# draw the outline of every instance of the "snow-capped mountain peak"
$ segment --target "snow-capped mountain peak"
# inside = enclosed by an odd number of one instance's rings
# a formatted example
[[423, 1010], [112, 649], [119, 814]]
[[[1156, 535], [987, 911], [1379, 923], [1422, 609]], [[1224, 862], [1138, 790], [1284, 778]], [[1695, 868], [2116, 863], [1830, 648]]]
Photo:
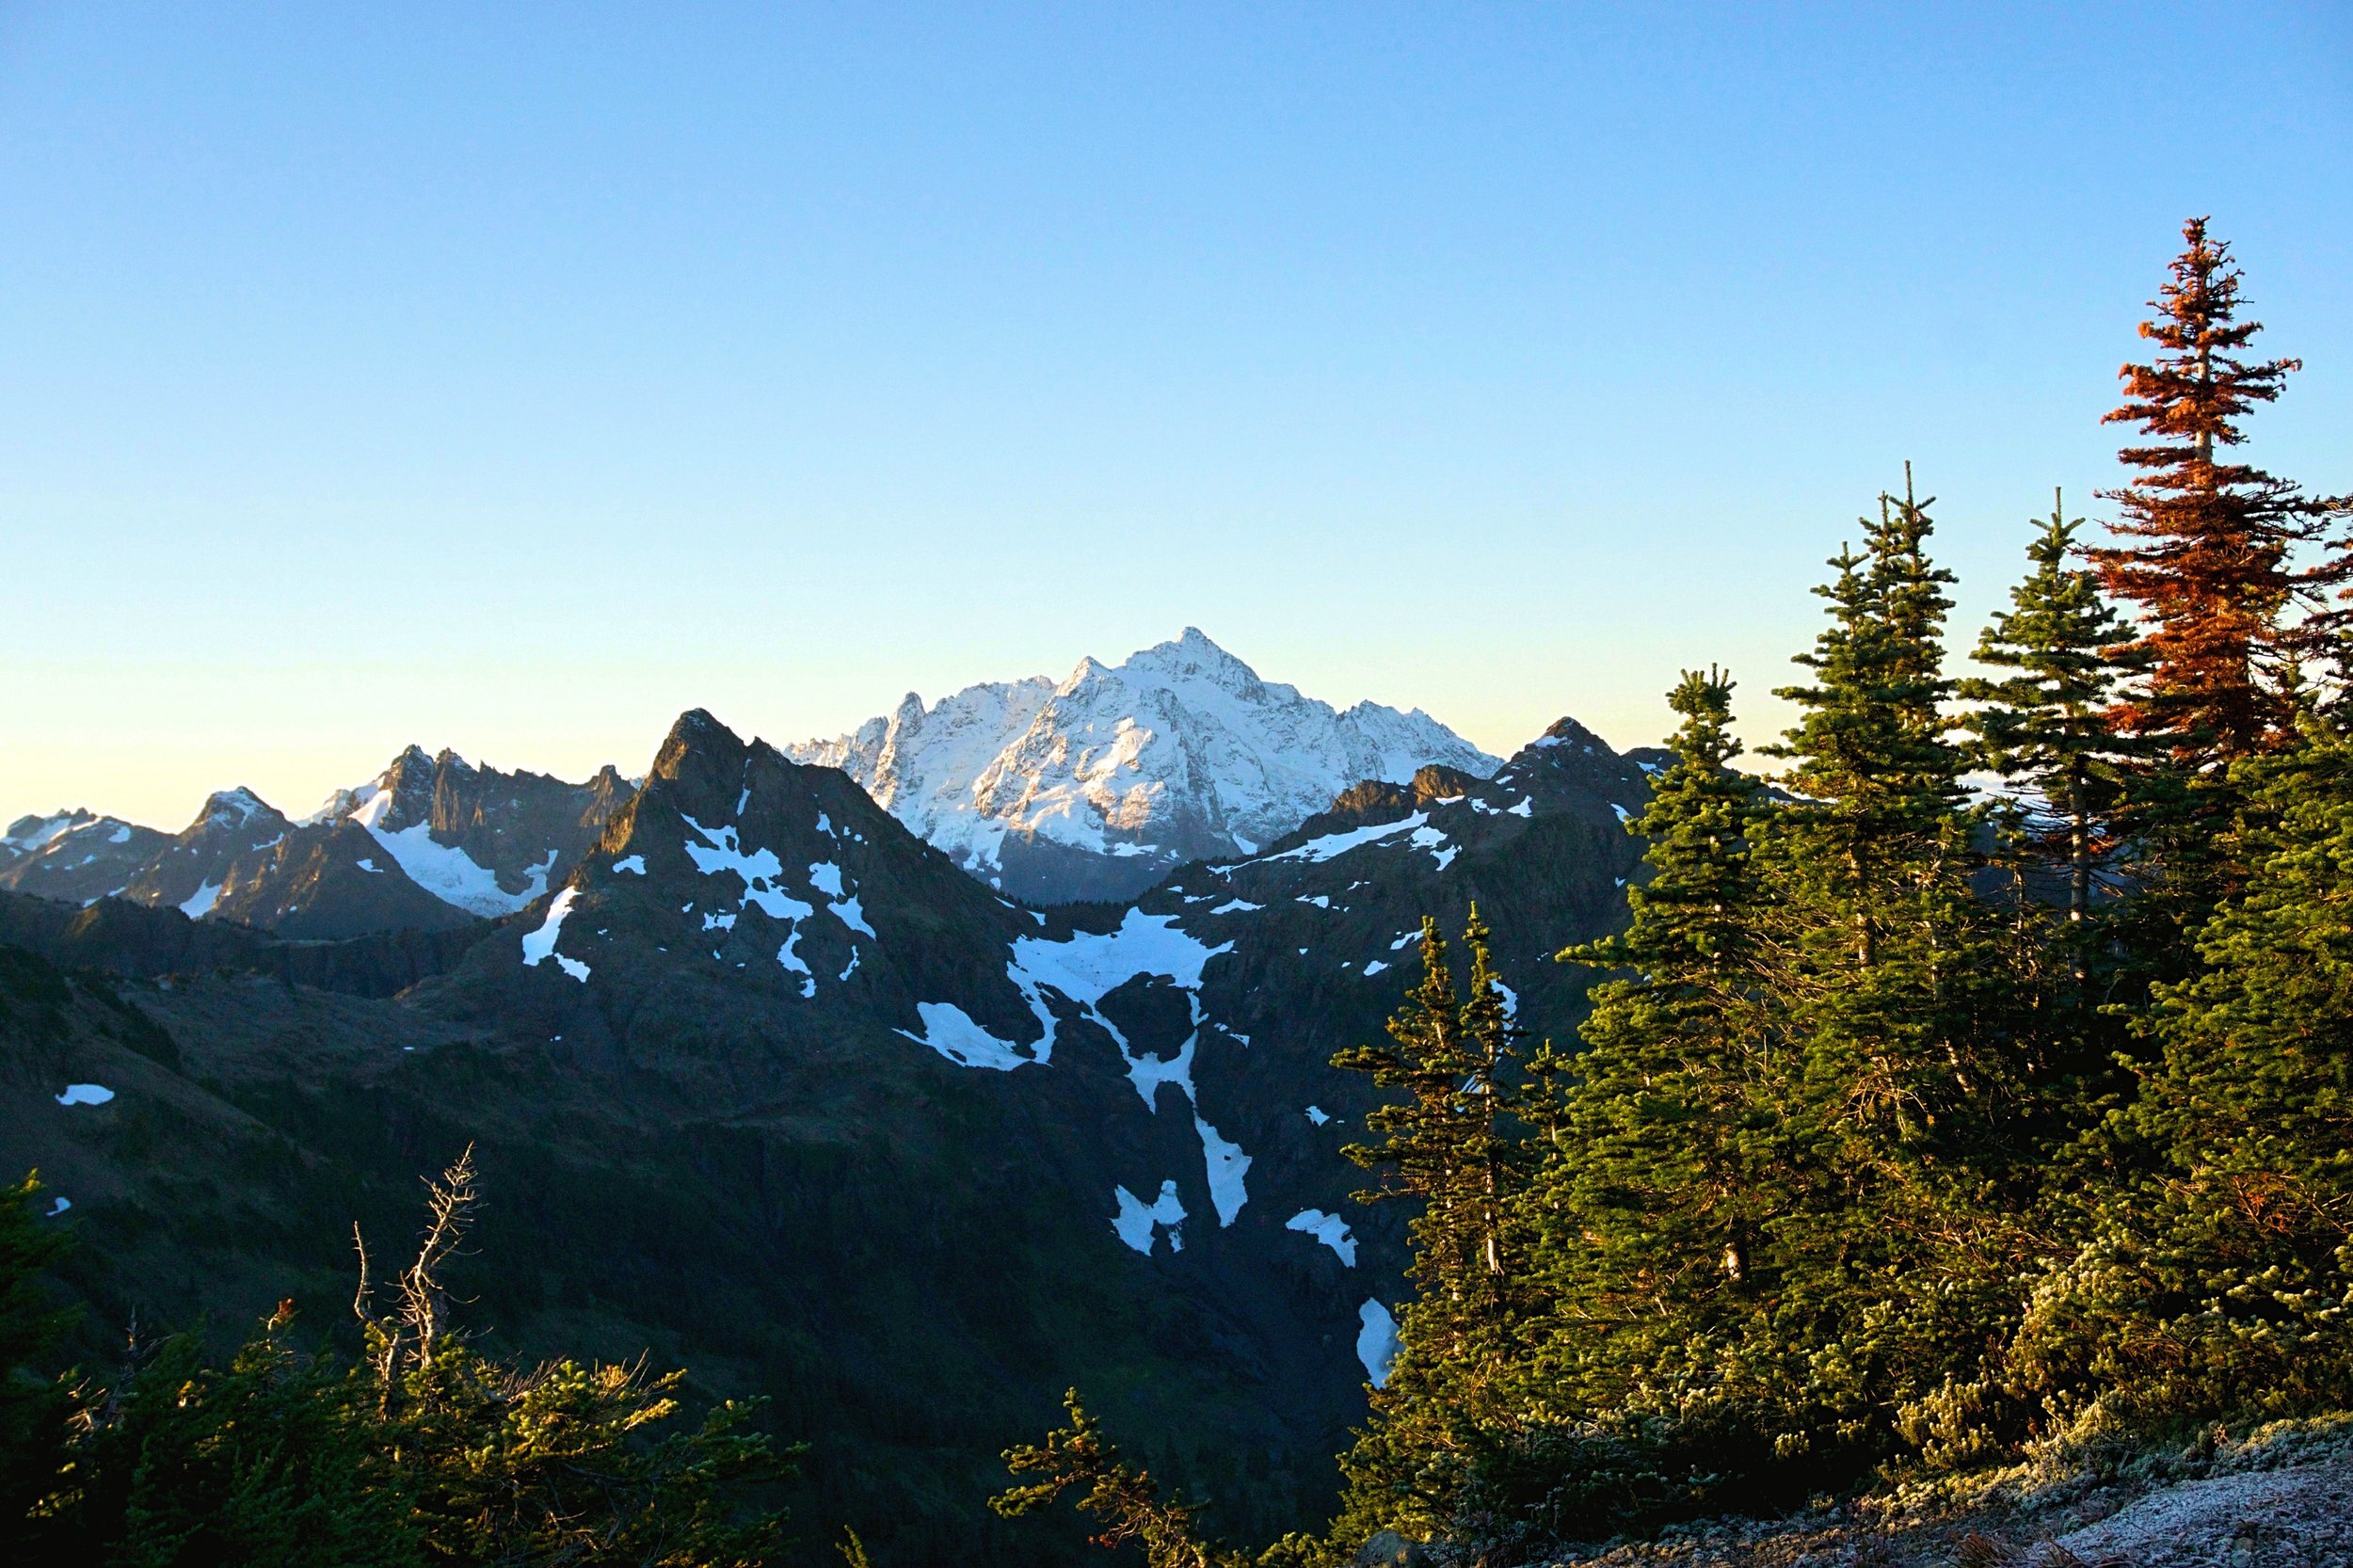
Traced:
[[241, 827], [258, 816], [278, 821], [282, 824], [283, 820], [276, 810], [247, 787], [240, 786], [228, 790], [216, 792], [208, 797], [191, 825], [191, 830], [206, 826], [223, 829]]
[[13, 857], [37, 852], [63, 834], [99, 819], [85, 808], [60, 810], [46, 817], [32, 813], [17, 819], [0, 837], [0, 853]]
[[1263, 682], [1253, 669], [1193, 627], [1186, 627], [1179, 637], [1133, 653], [1114, 673], [1126, 678], [1154, 678], [1173, 687], [1206, 683], [1246, 702], [1274, 701], [1291, 703], [1304, 700], [1295, 687]]
[[796, 761], [842, 767], [900, 820], [992, 885], [1038, 901], [1133, 896], [1185, 860], [1248, 854], [1294, 828], [1348, 786], [1369, 778], [1402, 782], [1433, 761], [1485, 777], [1501, 764], [1418, 710], [1404, 712], [1366, 700], [1342, 712], [1287, 684], [1269, 681], [1194, 627], [1176, 638], [1135, 652], [1116, 666], [1087, 656], [1059, 684], [1045, 677], [970, 686], [927, 708], [916, 695], [850, 734], [786, 748]]
[[0, 838], [0, 888], [84, 904], [120, 890], [150, 855], [170, 840], [153, 829], [78, 808], [17, 819]]

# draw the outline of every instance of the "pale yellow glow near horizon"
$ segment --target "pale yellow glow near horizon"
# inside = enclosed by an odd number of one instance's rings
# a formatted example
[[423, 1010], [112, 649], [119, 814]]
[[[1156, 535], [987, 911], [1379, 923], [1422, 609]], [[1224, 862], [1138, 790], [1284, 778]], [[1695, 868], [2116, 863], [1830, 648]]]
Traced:
[[[374, 778], [405, 745], [454, 750], [475, 763], [584, 780], [608, 761], [628, 776], [643, 775], [678, 713], [703, 706], [741, 733], [780, 743], [838, 734], [895, 705], [902, 688], [869, 675], [832, 681], [740, 671], [698, 681], [684, 671], [619, 667], [556, 669], [538, 664], [408, 669], [397, 680], [376, 680], [318, 665], [84, 665], [0, 669], [0, 676], [24, 696], [0, 715], [0, 823], [79, 808], [174, 832], [194, 819], [211, 792], [243, 786], [292, 818], [309, 815], [335, 791]], [[1424, 696], [1394, 696], [1361, 679], [1368, 690], [1337, 696], [1301, 680], [1302, 688], [1342, 708], [1361, 695], [1401, 708], [1419, 705], [1484, 749], [1505, 757], [1568, 712], [1620, 747], [1653, 742], [1666, 720], [1589, 691], [1590, 706], [1483, 692], [1453, 710]], [[919, 686], [928, 701], [997, 672], [975, 671], [967, 681]], [[1258, 671], [1268, 680], [1285, 678], [1271, 663]]]

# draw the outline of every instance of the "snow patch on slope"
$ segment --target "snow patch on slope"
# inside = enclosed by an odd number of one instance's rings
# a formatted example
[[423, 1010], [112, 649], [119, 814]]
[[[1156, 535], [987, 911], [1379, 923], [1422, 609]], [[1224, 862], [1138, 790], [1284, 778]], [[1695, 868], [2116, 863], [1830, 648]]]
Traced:
[[0, 842], [21, 855], [33, 854], [73, 827], [97, 820], [88, 810], [76, 809], [57, 813], [46, 818], [27, 816], [15, 822], [5, 836], [0, 836]]
[[1253, 1160], [1239, 1145], [1222, 1137], [1216, 1129], [1200, 1117], [1196, 1110], [1193, 1123], [1202, 1144], [1212, 1203], [1218, 1213], [1221, 1226], [1230, 1226], [1247, 1200], [1245, 1178]]
[[[682, 842], [686, 854], [704, 876], [734, 875], [743, 887], [733, 912], [705, 912], [702, 930], [732, 930], [743, 908], [757, 907], [771, 919], [787, 923], [791, 930], [775, 956], [780, 968], [802, 976], [801, 992], [806, 999], [816, 995], [816, 979], [807, 961], [797, 953], [801, 921], [816, 914], [815, 905], [789, 895], [778, 884], [783, 868], [775, 851], [762, 847], [747, 851], [739, 843], [737, 828], [732, 824], [708, 828], [691, 816], [681, 813], [681, 820], [705, 841], [698, 844], [692, 838]], [[963, 1024], [975, 1032], [979, 1027], [967, 1016]], [[832, 881], [839, 887], [838, 872]]]
[[1357, 1243], [1349, 1226], [1341, 1216], [1314, 1208], [1300, 1211], [1286, 1222], [1286, 1229], [1306, 1233], [1330, 1248], [1348, 1268], [1355, 1266]]
[[555, 951], [563, 924], [572, 906], [577, 894], [577, 888], [566, 888], [552, 902], [541, 926], [520, 938], [523, 966], [535, 968], [551, 957], [567, 975], [583, 984], [588, 979], [591, 971], [585, 963], [564, 956]]
[[[1015, 939], [1006, 974], [1041, 1025], [1039, 1040], [1027, 1048], [991, 1034], [960, 1008], [949, 1003], [920, 1003], [922, 1032], [897, 1031], [962, 1065], [1009, 1070], [1027, 1062], [1048, 1063], [1058, 1024], [1046, 997], [1048, 990], [1072, 1003], [1115, 1043], [1140, 1097], [1157, 1113], [1160, 1087], [1175, 1084], [1192, 1106], [1213, 1206], [1226, 1226], [1246, 1201], [1245, 1178], [1252, 1158], [1201, 1117], [1191, 1071], [1201, 1029], [1207, 1021], [1198, 993], [1208, 960], [1232, 949], [1229, 942], [1211, 947], [1176, 926], [1176, 917], [1129, 907], [1117, 929], [1102, 934], [1077, 932], [1063, 939], [1023, 936]], [[1109, 993], [1142, 976], [1162, 977], [1187, 994], [1192, 1030], [1175, 1056], [1164, 1058], [1140, 1052], [1098, 1007]]]
[[1427, 822], [1427, 812], [1418, 811], [1396, 822], [1371, 825], [1322, 836], [1289, 850], [1263, 857], [1260, 864], [1292, 860], [1313, 863], [1327, 861], [1356, 848], [1405, 832], [1421, 830]]
[[1147, 1256], [1152, 1253], [1160, 1228], [1168, 1231], [1172, 1253], [1182, 1250], [1181, 1224], [1187, 1216], [1179, 1199], [1175, 1179], [1164, 1179], [1158, 1197], [1149, 1207], [1122, 1185], [1113, 1188], [1117, 1208], [1111, 1224], [1124, 1244]]
[[1369, 1298], [1359, 1307], [1360, 1330], [1356, 1342], [1356, 1353], [1375, 1389], [1385, 1386], [1400, 1345], [1397, 1324], [1388, 1308], [1376, 1299]]
[[[960, 1066], [1007, 1071], [1032, 1062], [1043, 1064], [1050, 1057], [1051, 1031], [1033, 1048], [1022, 1048], [994, 1036], [955, 1004], [924, 1002], [916, 1004], [922, 1032], [899, 1030], [895, 1032], [925, 1046]], [[1023, 1054], [1025, 1048], [1034, 1053]]]

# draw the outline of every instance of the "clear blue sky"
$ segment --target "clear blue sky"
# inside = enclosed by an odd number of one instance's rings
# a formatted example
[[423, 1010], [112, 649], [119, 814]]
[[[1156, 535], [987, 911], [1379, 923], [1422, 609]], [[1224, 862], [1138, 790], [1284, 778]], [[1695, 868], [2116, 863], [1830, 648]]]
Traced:
[[2353, 488], [2353, 8], [2308, 5], [1721, 7], [1451, 5], [933, 7], [17, 4], [0, 8], [0, 534], [10, 586], [0, 626], [0, 817], [77, 802], [176, 825], [209, 788], [242, 781], [297, 809], [414, 741], [578, 776], [608, 758], [633, 773], [684, 706], [777, 739], [840, 730], [899, 697], [1120, 655], [1195, 623], [1270, 676], [1330, 699], [1419, 704], [1497, 750], [1573, 712], [1622, 744], [1655, 739], [1679, 665], [1731, 663], [1758, 738], [1784, 717], [1765, 696], [1813, 632], [1819, 562], [1913, 458], [1963, 584], [1964, 647], [2057, 483], [2098, 517], [2118, 435], [2097, 424], [2185, 215], [2206, 212], [2239, 248], [2269, 347], [2311, 365], [2256, 428], [2256, 458], [2320, 488]]

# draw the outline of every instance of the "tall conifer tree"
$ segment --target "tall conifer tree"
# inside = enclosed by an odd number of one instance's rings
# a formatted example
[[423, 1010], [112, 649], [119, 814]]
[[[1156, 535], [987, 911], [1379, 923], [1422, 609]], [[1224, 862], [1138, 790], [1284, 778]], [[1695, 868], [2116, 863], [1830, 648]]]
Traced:
[[2135, 1097], [2106, 1127], [2115, 1174], [2082, 1199], [2093, 1221], [2087, 1244], [2040, 1283], [2015, 1354], [2017, 1375], [2065, 1417], [2086, 1408], [2130, 1426], [2302, 1414], [2353, 1403], [2353, 737], [2335, 722], [2307, 713], [2294, 749], [2243, 760], [2233, 769], [2250, 802], [2247, 884], [2200, 932], [2201, 972], [2166, 987], [2145, 1026], [2161, 1046]]
[[2217, 769], [2238, 757], [2284, 744], [2292, 738], [2291, 667], [2309, 637], [2294, 617], [2353, 572], [2346, 557], [2298, 564], [2296, 548], [2317, 540], [2346, 500], [2306, 497], [2295, 484], [2225, 456], [2245, 440], [2239, 423], [2255, 405], [2275, 402], [2299, 360], [2241, 358], [2262, 325], [2239, 320], [2241, 271], [2201, 216], [2185, 223], [2183, 251], [2139, 332], [2159, 347], [2152, 361], [2122, 366], [2125, 400], [2105, 421], [2139, 426], [2149, 443], [2123, 448], [2119, 458], [2137, 472], [2127, 488], [2102, 493], [2120, 505], [2119, 544], [2089, 552], [2111, 594], [2138, 605], [2148, 623], [2127, 648], [2149, 666], [2118, 715], [2127, 731], [2158, 739], [2186, 768]]
[[1909, 467], [1904, 499], [1882, 496], [1878, 521], [1863, 519], [1868, 554], [1844, 551], [1830, 562], [1838, 575], [1814, 591], [1831, 602], [1831, 623], [1797, 663], [1813, 672], [1813, 684], [1776, 691], [1803, 709], [1799, 726], [1769, 754], [1796, 760], [1788, 780], [1802, 801], [1787, 819], [1789, 834], [1817, 857], [1817, 887], [1843, 909], [1849, 967], [1860, 972], [1875, 965], [1887, 920], [1912, 924], [1912, 913], [1892, 908], [1881, 894], [1899, 887], [1925, 890], [1956, 866], [1967, 833], [1961, 821], [1961, 751], [1950, 742], [1944, 706], [1953, 690], [1942, 672], [1941, 631], [1952, 575], [1929, 562], [1925, 544], [1933, 528], [1927, 506], [1912, 493]]
[[1350, 1480], [1339, 1531], [1358, 1537], [1387, 1526], [1426, 1532], [1439, 1525], [1501, 1420], [1502, 1379], [1519, 1359], [1528, 1283], [1519, 1227], [1530, 1150], [1513, 1121], [1526, 1103], [1512, 1026], [1492, 964], [1487, 931], [1474, 905], [1463, 938], [1472, 959], [1468, 996], [1460, 995], [1449, 954], [1433, 919], [1422, 924], [1422, 978], [1387, 1027], [1388, 1041], [1338, 1052], [1334, 1065], [1369, 1074], [1378, 1088], [1405, 1091], [1403, 1098], [1369, 1112], [1366, 1124], [1381, 1140], [1342, 1149], [1353, 1161], [1384, 1174], [1382, 1184], [1355, 1194], [1358, 1202], [1417, 1201], [1420, 1208], [1409, 1225], [1417, 1296], [1401, 1312], [1398, 1350], [1385, 1384], [1373, 1393], [1371, 1418], [1342, 1467]]
[[[1756, 1128], [1759, 1078], [1770, 1068], [1758, 1010], [1758, 886], [1750, 859], [1750, 836], [1764, 804], [1761, 782], [1729, 766], [1740, 748], [1730, 732], [1732, 681], [1717, 670], [1685, 673], [1669, 701], [1684, 720], [1671, 743], [1674, 760], [1655, 780], [1648, 808], [1626, 826], [1647, 840], [1648, 881], [1626, 890], [1632, 921], [1623, 934], [1561, 952], [1561, 960], [1625, 972], [1593, 987], [1561, 1137], [1542, 1172], [1545, 1204], [1569, 1219], [1552, 1227], [1554, 1288], [1574, 1303], [1571, 1336], [1616, 1366], [1618, 1379], [1641, 1380], [1653, 1359], [1690, 1345], [1696, 1324], [1686, 1313], [1724, 1294], [1740, 1295], [1753, 1287], [1761, 1225], [1749, 1137]], [[1623, 1385], [1587, 1394], [1588, 1400], [1623, 1398]]]
[[[1975, 760], [2006, 779], [2012, 792], [1988, 808], [2013, 879], [2008, 900], [2010, 976], [2016, 986], [2021, 1128], [2030, 1148], [2059, 1148], [2081, 1133], [2108, 1097], [2130, 1087], [2116, 1064], [2133, 1043], [2128, 1029], [2105, 1004], [2121, 991], [2133, 996], [2146, 978], [2134, 941], [2150, 935], [2148, 898], [2099, 898], [2135, 886], [2123, 841], [2130, 816], [2125, 792], [2152, 785], [2150, 746], [2112, 728], [2110, 708], [2121, 670], [2109, 654], [2127, 633], [2089, 568], [2076, 564], [2079, 520], [2069, 520], [2056, 492], [2054, 510], [2028, 547], [2029, 569], [1981, 635], [1975, 657], [2004, 674], [1958, 681], [1958, 696], [1979, 704], [1965, 721], [1976, 735]], [[2072, 1183], [2083, 1173], [2067, 1162], [2049, 1178]]]
[[[1781, 868], [1808, 900], [1792, 905], [1791, 941], [1827, 969], [1856, 979], [1895, 975], [1932, 983], [1934, 974], [1912, 974], [1907, 964], [1937, 960], [1940, 949], [1922, 936], [1960, 913], [1971, 826], [1960, 780], [1963, 760], [1944, 708], [1954, 688], [1943, 674], [1941, 634], [1952, 576], [1927, 557], [1930, 504], [1914, 498], [1908, 471], [1903, 500], [1882, 495], [1879, 520], [1863, 519], [1868, 554], [1844, 551], [1830, 562], [1837, 575], [1816, 592], [1831, 601], [1830, 622], [1797, 663], [1814, 672], [1814, 683], [1777, 691], [1802, 709], [1799, 723], [1770, 753], [1795, 761], [1787, 779], [1799, 799], [1776, 819]], [[1881, 1021], [1907, 1030], [1932, 1024], [1929, 1014], [1892, 1008]], [[1912, 1092], [1890, 1084], [1889, 1104], [1910, 1101]]]
[[1829, 1460], [1863, 1464], [1905, 1442], [1953, 1444], [1929, 1433], [1975, 1431], [1967, 1411], [1928, 1409], [1953, 1375], [1974, 1368], [1981, 1333], [2005, 1311], [2013, 1259], [2000, 1222], [2006, 1189], [2032, 1186], [2032, 1151], [2020, 1140], [2020, 998], [1998, 920], [1969, 886], [1977, 820], [1959, 781], [1965, 755], [1951, 740], [1941, 638], [1949, 578], [1927, 554], [1932, 521], [1908, 479], [1903, 498], [1884, 497], [1878, 520], [1865, 520], [1868, 555], [1835, 558], [1829, 621], [1807, 657], [1814, 682], [1785, 692], [1803, 711], [1783, 747], [1797, 800], [1775, 813], [1759, 844], [1760, 869], [1773, 896], [1773, 1009], [1797, 1051], [1779, 1128], [1787, 1158], [1784, 1211], [1772, 1224], [1781, 1288], [1775, 1304], [1775, 1343], [1796, 1373], [1783, 1440]]
[[1976, 659], [2007, 673], [1997, 679], [1971, 678], [1957, 683], [1960, 697], [1982, 704], [1969, 718], [1982, 763], [2027, 794], [2025, 839], [2031, 855], [2065, 878], [2067, 920], [2080, 929], [2090, 914], [2096, 870], [2112, 849], [2111, 817], [2130, 753], [2107, 722], [2119, 671], [2106, 651], [2126, 639], [2126, 629], [2102, 597], [2096, 573], [2071, 564], [2082, 520], [2066, 519], [2062, 498], [2055, 496], [2054, 511], [2027, 550], [2031, 570], [2011, 591], [2009, 611], [1996, 613], [1977, 643]]
[[2244, 358], [2261, 324], [2239, 320], [2241, 272], [2201, 217], [2184, 225], [2185, 248], [2139, 332], [2159, 349], [2151, 361], [2122, 366], [2126, 398], [2105, 420], [2138, 426], [2147, 440], [2119, 453], [2135, 476], [2125, 488], [2101, 493], [2120, 505], [2115, 544], [2087, 552], [2111, 595], [2138, 608], [2140, 634], [2113, 650], [2140, 668], [2113, 713], [2118, 730], [2144, 742], [2154, 753], [2132, 776], [2123, 812], [2132, 874], [2119, 925], [2138, 970], [2154, 979], [2180, 979], [2195, 968], [2195, 931], [2244, 874], [2235, 845], [2240, 797], [2229, 780], [2233, 760], [2289, 744], [2302, 663], [2317, 655], [2336, 660], [2340, 614], [2327, 608], [2328, 591], [2353, 576], [2353, 556], [2298, 559], [2298, 548], [2320, 544], [2345, 501], [2308, 497], [2295, 485], [2229, 456], [2245, 440], [2240, 422], [2257, 406], [2276, 401], [2299, 360]]
[[[1778, 1278], [1769, 1228], [1781, 1203], [1776, 1134], [1778, 1061], [1762, 1000], [1761, 890], [1752, 858], [1752, 836], [1768, 802], [1761, 781], [1730, 766], [1741, 749], [1730, 732], [1732, 681], [1713, 670], [1685, 673], [1669, 700], [1683, 718], [1644, 812], [1626, 826], [1645, 839], [1649, 878], [1627, 891], [1632, 921], [1622, 935], [1561, 952], [1560, 959], [1617, 971], [1593, 988], [1584, 1043], [1531, 1194], [1547, 1318], [1544, 1345], [1529, 1368], [1530, 1400], [1584, 1423], [1649, 1423], [1663, 1450], [1708, 1449], [1701, 1466], [1721, 1475], [1737, 1470], [1738, 1431], [1763, 1426], [1750, 1408], [1758, 1378], [1747, 1365]], [[1592, 1528], [1624, 1522], [1610, 1512], [1664, 1504], [1685, 1480], [1626, 1496], [1589, 1497]], [[1567, 1490], [1591, 1492], [1610, 1464], [1574, 1439], [1555, 1468], [1573, 1472]], [[1662, 1450], [1639, 1468], [1663, 1477], [1676, 1465]]]

